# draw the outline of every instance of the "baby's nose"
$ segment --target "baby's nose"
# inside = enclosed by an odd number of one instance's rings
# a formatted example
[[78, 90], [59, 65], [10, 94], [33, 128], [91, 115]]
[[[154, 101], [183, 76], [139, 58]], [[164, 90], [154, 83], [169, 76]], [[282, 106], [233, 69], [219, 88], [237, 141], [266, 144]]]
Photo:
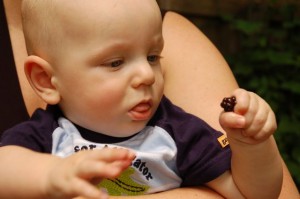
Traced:
[[137, 69], [136, 76], [134, 78], [133, 82], [133, 86], [136, 87], [138, 87], [142, 85], [148, 86], [152, 85], [155, 81], [155, 73], [152, 67], [149, 63], [145, 63], [147, 64], [144, 64], [137, 66], [136, 71]]

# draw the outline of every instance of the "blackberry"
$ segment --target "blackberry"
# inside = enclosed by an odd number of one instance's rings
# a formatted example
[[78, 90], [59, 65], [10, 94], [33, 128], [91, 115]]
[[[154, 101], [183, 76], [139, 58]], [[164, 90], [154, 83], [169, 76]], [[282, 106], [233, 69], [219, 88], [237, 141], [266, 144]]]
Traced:
[[222, 100], [221, 104], [220, 104], [222, 108], [223, 108], [225, 112], [229, 112], [234, 110], [234, 106], [236, 105], [236, 100], [235, 96], [231, 96], [233, 97], [226, 97]]

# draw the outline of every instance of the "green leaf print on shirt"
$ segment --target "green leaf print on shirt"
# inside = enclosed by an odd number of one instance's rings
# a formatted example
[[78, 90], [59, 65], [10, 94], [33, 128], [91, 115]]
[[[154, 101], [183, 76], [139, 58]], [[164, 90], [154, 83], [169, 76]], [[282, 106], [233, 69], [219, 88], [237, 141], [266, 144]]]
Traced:
[[150, 187], [142, 184], [139, 184], [132, 180], [130, 176], [135, 172], [135, 168], [130, 167], [122, 173], [117, 179], [106, 179], [101, 182], [97, 187], [106, 189], [109, 195], [117, 196], [128, 195], [141, 195], [145, 193], [149, 188]]

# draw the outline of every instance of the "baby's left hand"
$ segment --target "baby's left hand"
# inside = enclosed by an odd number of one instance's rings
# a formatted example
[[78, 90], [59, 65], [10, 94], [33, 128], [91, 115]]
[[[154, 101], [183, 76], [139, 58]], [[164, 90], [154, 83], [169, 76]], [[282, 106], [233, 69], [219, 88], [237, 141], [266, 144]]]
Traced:
[[237, 104], [235, 106], [233, 112], [225, 112], [223, 111], [220, 115], [219, 121], [221, 125], [226, 132], [229, 139], [230, 140], [234, 139], [241, 142], [248, 144], [257, 144], [262, 142], [268, 139], [275, 131], [277, 127], [276, 119], [274, 113], [268, 104], [260, 97], [256, 93], [249, 92], [243, 89], [237, 89], [233, 92], [233, 96], [235, 96]]

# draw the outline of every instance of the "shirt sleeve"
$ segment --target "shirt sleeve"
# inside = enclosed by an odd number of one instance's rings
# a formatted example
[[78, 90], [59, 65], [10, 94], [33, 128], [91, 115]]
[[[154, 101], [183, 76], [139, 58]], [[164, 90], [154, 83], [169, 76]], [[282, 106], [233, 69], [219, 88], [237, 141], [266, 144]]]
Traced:
[[206, 122], [195, 116], [187, 113], [178, 107], [172, 104], [169, 100], [164, 98], [159, 111], [162, 118], [161, 120], [161, 124], [171, 135], [176, 143], [178, 152], [177, 157], [177, 166], [178, 172], [182, 179], [182, 183], [181, 186], [198, 186], [208, 182], [216, 178], [231, 168], [231, 151], [229, 146], [219, 141], [218, 139], [222, 138], [223, 134], [210, 127]]
[[30, 120], [26, 121], [15, 126], [5, 131], [2, 136], [0, 146], [4, 146], [13, 145], [24, 147], [38, 152], [51, 153], [52, 141], [52, 135], [53, 131], [58, 127], [57, 123], [56, 123], [52, 114], [42, 109], [38, 109], [33, 115]]

